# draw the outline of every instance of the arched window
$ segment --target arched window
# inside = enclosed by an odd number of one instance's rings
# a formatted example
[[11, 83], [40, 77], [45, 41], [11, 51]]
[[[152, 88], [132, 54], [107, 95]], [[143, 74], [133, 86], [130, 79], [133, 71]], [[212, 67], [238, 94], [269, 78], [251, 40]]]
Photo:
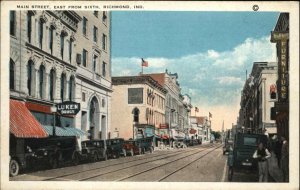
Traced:
[[10, 61], [10, 89], [13, 90], [15, 89], [15, 80], [14, 82], [15, 78], [15, 64], [11, 58]]
[[34, 62], [33, 64], [32, 60], [30, 60], [27, 65], [27, 85], [28, 93], [31, 97], [32, 93], [32, 90], [33, 76]]
[[43, 98], [44, 96], [44, 90], [45, 86], [44, 81], [45, 71], [45, 67], [42, 65], [41, 64], [39, 71], [39, 92], [40, 98]]
[[75, 81], [74, 76], [71, 76], [69, 83], [69, 99], [71, 102], [74, 98], [75, 92]]
[[60, 53], [62, 60], [64, 58], [64, 54], [65, 44], [65, 38], [68, 34], [67, 35], [66, 31], [62, 31], [60, 37]]
[[139, 122], [139, 114], [140, 112], [138, 108], [134, 108], [132, 112], [133, 116], [133, 121], [135, 122]]
[[52, 26], [50, 26], [49, 33], [49, 45], [50, 53], [53, 54], [53, 50], [54, 38], [54, 32], [55, 28]]
[[90, 124], [94, 126], [95, 124], [95, 115], [98, 109], [99, 109], [98, 106], [98, 99], [97, 101], [96, 97], [92, 97], [94, 98], [91, 100], [89, 111], [89, 115], [90, 113], [89, 118]]
[[43, 34], [44, 30], [43, 32], [44, 23], [42, 19], [40, 19], [39, 24], [38, 32], [40, 33], [38, 33], [39, 37], [38, 40], [39, 38], [39, 45], [42, 50], [43, 42]]
[[63, 102], [65, 98], [65, 93], [66, 81], [66, 77], [64, 73], [61, 75], [61, 82], [60, 80], [61, 85], [60, 92], [60, 97], [62, 101]]
[[50, 72], [49, 88], [49, 97], [52, 102], [54, 99], [55, 90], [55, 86], [56, 76], [55, 71], [53, 68]]

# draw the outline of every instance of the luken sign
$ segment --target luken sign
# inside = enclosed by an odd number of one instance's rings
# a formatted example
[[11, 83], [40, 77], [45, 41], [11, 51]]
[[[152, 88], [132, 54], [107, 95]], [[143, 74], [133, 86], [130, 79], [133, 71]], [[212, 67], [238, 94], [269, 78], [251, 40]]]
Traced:
[[57, 104], [57, 112], [61, 114], [62, 115], [76, 115], [80, 110], [80, 103], [78, 103], [70, 101], [68, 101], [61, 103]]

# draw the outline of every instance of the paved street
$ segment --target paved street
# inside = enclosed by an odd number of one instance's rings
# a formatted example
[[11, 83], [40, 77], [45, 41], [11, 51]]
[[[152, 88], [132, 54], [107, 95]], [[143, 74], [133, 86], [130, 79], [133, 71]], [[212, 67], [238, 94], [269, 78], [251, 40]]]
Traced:
[[[113, 159], [106, 161], [102, 161], [94, 163], [87, 163], [76, 166], [72, 166], [49, 170], [33, 172], [17, 176], [9, 179], [15, 181], [33, 181], [37, 180], [56, 181], [67, 181], [71, 180], [86, 181], [134, 181], [138, 182], [143, 181], [183, 182], [227, 182], [227, 155], [222, 155], [222, 145], [217, 143], [212, 144], [207, 144], [190, 147], [183, 149], [158, 150], [151, 154], [149, 153], [142, 155], [122, 157], [118, 159]], [[255, 182], [257, 178], [255, 174], [249, 174], [235, 173], [233, 180], [235, 182], [251, 182], [251, 181]]]

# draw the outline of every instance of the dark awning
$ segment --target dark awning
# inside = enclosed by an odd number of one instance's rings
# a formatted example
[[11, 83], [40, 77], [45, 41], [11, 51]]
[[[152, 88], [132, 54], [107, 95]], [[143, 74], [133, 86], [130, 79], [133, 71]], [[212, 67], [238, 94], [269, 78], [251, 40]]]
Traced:
[[[83, 136], [87, 134], [83, 131], [79, 129], [72, 127], [55, 127], [55, 135], [58, 136]], [[42, 127], [46, 130], [49, 135], [53, 135], [53, 126], [46, 125], [42, 125]]]
[[26, 107], [24, 102], [10, 99], [10, 132], [17, 137], [22, 138], [43, 138], [48, 137], [48, 135], [41, 125], [30, 112]]

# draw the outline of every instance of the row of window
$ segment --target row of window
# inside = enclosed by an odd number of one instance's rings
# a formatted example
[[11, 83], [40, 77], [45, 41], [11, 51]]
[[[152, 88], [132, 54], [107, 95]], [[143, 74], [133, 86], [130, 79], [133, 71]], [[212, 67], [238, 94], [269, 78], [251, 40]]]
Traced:
[[[92, 57], [92, 68], [94, 72], [99, 73], [99, 68], [100, 70], [99, 63], [100, 65], [99, 60], [99, 56], [95, 54], [93, 54]], [[82, 63], [84, 67], [87, 67], [88, 63], [88, 51], [85, 49], [83, 49], [82, 54]], [[102, 76], [106, 77], [107, 71], [107, 63], [103, 62], [102, 61], [102, 66], [101, 70], [102, 72]]]
[[[84, 16], [82, 21], [83, 23], [82, 32], [84, 36], [89, 36], [87, 35], [88, 33], [87, 29], [88, 27], [88, 19], [85, 17]], [[94, 25], [92, 29], [93, 31], [93, 41], [96, 43], [98, 43], [98, 28], [95, 26]], [[107, 36], [104, 34], [102, 34], [102, 48], [103, 50], [107, 50]]]
[[[42, 19], [44, 18], [40, 18], [38, 22], [37, 32], [38, 34], [37, 40], [39, 48], [43, 49], [44, 30], [45, 26], [45, 20]], [[55, 33], [55, 27], [51, 25], [49, 29], [48, 38], [49, 39], [48, 46], [50, 52], [53, 56], [54, 41]], [[31, 43], [32, 41], [32, 13], [29, 11], [27, 15], [27, 34], [28, 42]], [[64, 60], [66, 36], [67, 38], [68, 34], [65, 32], [67, 31], [62, 31], [60, 35], [60, 55], [63, 60]], [[10, 15], [10, 34], [14, 36], [16, 35], [16, 12], [11, 10]], [[72, 56], [73, 46], [74, 40], [70, 37], [71, 38], [67, 41], [68, 43], [68, 60], [71, 64], [72, 60]], [[107, 49], [107, 36], [104, 34], [102, 34], [102, 49], [105, 50]], [[93, 28], [93, 39], [97, 44], [98, 38], [98, 29], [95, 25]], [[84, 16], [83, 19], [83, 34], [87, 36], [87, 20]], [[87, 67], [87, 52], [84, 48], [83, 51], [83, 66]], [[95, 58], [93, 55], [93, 60], [94, 64], [93, 68], [95, 72], [96, 71], [97, 63], [97, 55]], [[105, 70], [106, 65], [104, 62], [102, 65], [102, 75], [106, 77], [106, 68]], [[103, 14], [106, 15], [106, 13]]]
[[[47, 99], [45, 95], [47, 86], [48, 86], [49, 90], [48, 99], [52, 101], [54, 101], [56, 92], [56, 73], [54, 69], [51, 70], [49, 76], [49, 82], [50, 83], [46, 84], [46, 79], [45, 66], [41, 65], [38, 72], [38, 85], [37, 87], [39, 98], [43, 99]], [[75, 90], [75, 80], [74, 76], [71, 76], [69, 80], [69, 84], [67, 87], [67, 81], [65, 72], [61, 74], [60, 83], [60, 100], [64, 101], [65, 100], [74, 100]], [[32, 96], [34, 93], [35, 75], [34, 67], [34, 63], [30, 60], [27, 65], [27, 82], [28, 96]], [[10, 58], [10, 88], [11, 90], [15, 90], [15, 63]], [[66, 90], [68, 87], [68, 95], [67, 97]]]

